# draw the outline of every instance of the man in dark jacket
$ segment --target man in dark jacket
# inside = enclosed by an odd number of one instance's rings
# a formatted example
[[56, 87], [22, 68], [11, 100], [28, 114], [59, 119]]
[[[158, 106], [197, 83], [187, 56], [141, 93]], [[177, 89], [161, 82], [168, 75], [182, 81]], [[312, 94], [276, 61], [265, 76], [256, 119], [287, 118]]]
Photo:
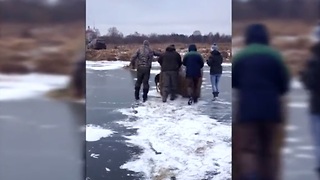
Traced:
[[170, 100], [174, 100], [176, 98], [176, 94], [178, 89], [178, 85], [179, 71], [182, 64], [181, 56], [180, 55], [176, 50], [174, 45], [170, 45], [170, 46], [166, 48], [166, 52], [162, 55], [159, 57], [158, 61], [161, 66], [161, 76], [163, 85], [162, 98], [163, 102], [166, 102], [169, 94], [171, 95]]
[[219, 93], [219, 89], [218, 86], [220, 78], [221, 77], [223, 68], [222, 67], [223, 58], [221, 54], [218, 50], [218, 46], [215, 44], [211, 47], [212, 50], [208, 60], [207, 59], [207, 63], [210, 68], [210, 78], [212, 86], [212, 92], [214, 100], [218, 97]]
[[241, 175], [243, 179], [279, 179], [279, 166], [281, 158], [279, 158], [281, 150], [280, 145], [281, 140], [277, 139], [283, 131], [282, 127], [284, 122], [282, 114], [283, 106], [281, 103], [283, 96], [287, 93], [289, 88], [290, 76], [281, 56], [278, 52], [269, 46], [269, 37], [267, 29], [263, 24], [253, 24], [246, 29], [245, 40], [246, 47], [234, 57], [232, 67], [232, 89], [237, 92], [237, 97], [232, 97], [238, 99], [237, 104], [237, 108], [232, 110], [237, 113], [232, 118], [234, 122], [233, 125], [234, 130], [233, 137], [235, 137], [240, 153], [236, 153], [234, 158], [239, 162], [239, 166], [234, 169], [241, 168]]
[[309, 90], [310, 94], [310, 99], [309, 97], [310, 105], [310, 115], [312, 135], [314, 139], [316, 151], [317, 165], [317, 171], [320, 179], [320, 42], [317, 42], [311, 49], [312, 55], [313, 53], [313, 59], [309, 60], [306, 68], [304, 72], [302, 72], [302, 80], [305, 85], [306, 89]]
[[198, 96], [199, 92], [197, 91], [200, 90], [199, 85], [201, 81], [202, 75], [202, 69], [204, 65], [204, 61], [203, 58], [201, 54], [197, 52], [197, 49], [195, 44], [191, 44], [188, 49], [189, 52], [185, 54], [185, 55], [183, 59], [183, 64], [186, 68], [186, 78], [188, 82], [188, 91], [189, 99], [188, 104], [191, 106], [192, 102], [197, 103], [199, 97]]
[[149, 43], [146, 39], [142, 45], [136, 52], [133, 56], [131, 60], [131, 66], [134, 70], [137, 66], [137, 80], [135, 86], [135, 91], [134, 96], [135, 94], [135, 99], [138, 100], [140, 99], [140, 92], [141, 84], [143, 84], [143, 102], [144, 102], [148, 99], [149, 85], [150, 71], [151, 69], [153, 56], [154, 54], [153, 50], [149, 47]]

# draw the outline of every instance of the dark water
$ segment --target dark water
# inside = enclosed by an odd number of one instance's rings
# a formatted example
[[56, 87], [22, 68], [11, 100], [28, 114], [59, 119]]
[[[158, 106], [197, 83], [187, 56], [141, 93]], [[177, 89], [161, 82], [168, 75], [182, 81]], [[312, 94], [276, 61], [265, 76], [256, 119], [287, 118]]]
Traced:
[[[133, 89], [135, 81], [135, 72], [123, 69], [110, 70], [106, 71], [96, 71], [87, 69], [87, 94], [86, 98], [87, 112], [87, 124], [92, 124], [99, 125], [117, 132], [116, 134], [110, 137], [100, 139], [99, 141], [91, 142], [87, 142], [87, 152], [86, 171], [87, 175], [91, 180], [114, 179], [122, 179], [126, 180], [137, 179], [142, 179], [143, 175], [138, 173], [133, 172], [123, 169], [118, 168], [127, 162], [135, 155], [141, 154], [142, 150], [137, 147], [127, 146], [125, 142], [126, 138], [122, 137], [135, 134], [137, 130], [130, 130], [116, 123], [117, 121], [128, 118], [114, 110], [121, 108], [131, 108], [133, 101]], [[205, 81], [201, 100], [208, 102], [206, 106], [203, 109], [203, 113], [230, 125], [231, 121], [231, 104], [220, 104], [212, 103], [211, 85], [209, 81], [209, 74], [205, 73]], [[220, 98], [227, 102], [231, 102], [231, 81], [230, 74], [226, 74], [221, 78], [220, 87], [221, 93]], [[150, 78], [150, 85], [154, 86], [154, 74], [152, 74]], [[90, 157], [91, 153], [100, 154], [99, 158], [94, 158]], [[230, 71], [230, 67], [225, 67], [224, 71]], [[106, 171], [105, 167], [111, 170], [110, 171]]]
[[84, 135], [80, 130], [80, 126], [83, 126], [85, 121], [85, 105], [68, 102], [56, 101], [39, 98], [35, 99], [30, 99], [15, 101], [0, 101], [0, 179], [7, 180], [29, 179], [32, 180], [55, 180], [59, 179], [78, 180], [83, 179], [84, 175], [83, 171], [84, 169], [83, 159]]

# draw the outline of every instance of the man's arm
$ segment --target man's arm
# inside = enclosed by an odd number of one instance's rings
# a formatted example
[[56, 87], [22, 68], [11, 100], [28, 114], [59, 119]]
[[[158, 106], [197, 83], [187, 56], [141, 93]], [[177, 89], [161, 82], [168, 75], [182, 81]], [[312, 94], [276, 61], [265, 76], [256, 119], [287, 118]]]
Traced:
[[290, 82], [290, 73], [288, 68], [284, 62], [284, 61], [281, 55], [278, 55], [280, 60], [279, 67], [279, 78], [278, 78], [280, 93], [282, 95], [286, 94], [289, 90]]
[[177, 61], [179, 69], [180, 69], [180, 68], [182, 65], [182, 58], [180, 54], [178, 52], [177, 55]]
[[153, 51], [153, 55], [157, 57], [160, 57], [162, 53], [158, 51]]
[[204, 66], [204, 59], [200, 53], [199, 55], [199, 59], [200, 67], [203, 68]]
[[130, 63], [129, 67], [130, 65], [132, 69], [135, 69], [136, 63], [136, 59], [138, 58], [140, 51], [140, 49], [138, 49], [132, 57]]
[[320, 75], [320, 63], [314, 60], [309, 60], [307, 64], [307, 66], [305, 70], [301, 73], [301, 79], [306, 88], [306, 89], [314, 91], [320, 91], [320, 83], [319, 79]]
[[182, 65], [186, 66], [187, 64], [188, 57], [188, 53], [186, 54], [185, 54], [182, 61]]
[[211, 67], [213, 62], [212, 58], [214, 58], [210, 55], [207, 61], [206, 61], [208, 66]]

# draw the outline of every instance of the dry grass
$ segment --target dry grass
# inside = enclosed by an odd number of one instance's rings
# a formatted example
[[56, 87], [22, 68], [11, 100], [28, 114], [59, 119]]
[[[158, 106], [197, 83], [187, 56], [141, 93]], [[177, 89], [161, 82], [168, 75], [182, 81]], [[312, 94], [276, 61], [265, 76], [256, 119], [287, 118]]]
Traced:
[[[80, 23], [76, 23], [68, 26], [71, 28], [66, 28], [62, 25], [50, 26], [44, 26], [11, 24], [3, 25], [2, 28], [0, 42], [0, 51], [1, 55], [0, 64], [0, 72], [4, 73], [8, 72], [17, 73], [26, 73], [26, 69], [21, 67], [25, 66], [32, 72], [41, 72], [55, 74], [69, 74], [72, 68], [72, 63], [76, 54], [84, 44], [84, 28]], [[29, 27], [33, 27], [34, 29], [28, 30]], [[73, 29], [72, 33], [67, 29]]]
[[[97, 61], [102, 60], [106, 60], [113, 61], [118, 60], [129, 61], [132, 56], [141, 45], [141, 44], [119, 45], [114, 45], [110, 44], [112, 45], [107, 45], [108, 49], [104, 50], [89, 50], [91, 49], [86, 50], [86, 59], [89, 60], [95, 60]], [[210, 49], [211, 45], [209, 44], [196, 44], [199, 52], [207, 59], [210, 53]], [[230, 43], [226, 43], [222, 44], [218, 44], [221, 51], [224, 57], [230, 59], [230, 56], [229, 56], [231, 48], [231, 44]], [[168, 45], [169, 44], [152, 44], [152, 49], [156, 50], [160, 50], [163, 52]], [[188, 44], [175, 44], [176, 48], [178, 52], [186, 52], [188, 48]]]
[[[264, 21], [259, 21], [260, 23], [264, 23], [268, 28], [270, 32], [272, 40], [272, 45], [282, 53], [285, 61], [290, 70], [292, 76], [298, 76], [299, 71], [303, 70], [306, 61], [310, 55], [309, 52], [309, 48], [313, 45], [309, 38], [309, 35], [312, 31], [314, 24], [309, 24], [305, 22], [301, 21], [294, 21], [272, 20], [266, 20]], [[244, 32], [246, 26], [255, 21], [246, 22], [233, 22], [233, 37], [239, 37], [243, 36]], [[243, 47], [243, 42], [236, 40], [234, 40], [232, 46], [235, 47]]]
[[[15, 74], [24, 74], [33, 72], [53, 74], [61, 74], [70, 75], [73, 68], [74, 57], [84, 48], [84, 27], [83, 23], [75, 23], [73, 24], [50, 25], [10, 24], [1, 24], [0, 45], [0, 52], [1, 56], [0, 63], [0, 73]], [[63, 89], [53, 91], [48, 93], [50, 97], [62, 99], [78, 99], [83, 97], [74, 97], [74, 91], [70, 85]]]

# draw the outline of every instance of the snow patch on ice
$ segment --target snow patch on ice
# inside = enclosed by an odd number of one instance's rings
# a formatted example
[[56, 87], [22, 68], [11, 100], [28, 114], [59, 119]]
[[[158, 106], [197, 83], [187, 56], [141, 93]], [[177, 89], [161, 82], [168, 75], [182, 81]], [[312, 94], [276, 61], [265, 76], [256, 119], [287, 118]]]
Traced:
[[129, 65], [130, 62], [118, 61], [86, 61], [86, 69], [97, 70], [97, 71], [102, 70], [111, 70], [123, 68], [124, 66]]
[[19, 100], [43, 95], [48, 91], [65, 87], [69, 83], [70, 77], [62, 75], [53, 75], [34, 73], [24, 75], [14, 75], [0, 74], [0, 101], [13, 100]]
[[[130, 64], [130, 62], [126, 61], [88, 61], [87, 59], [86, 64], [86, 69], [101, 71], [106, 70], [113, 70], [122, 68]], [[153, 62], [152, 65], [152, 67], [160, 67], [159, 63], [157, 62]], [[231, 65], [231, 63], [222, 63], [222, 66], [226, 67], [230, 67]]]
[[[161, 100], [156, 100], [152, 99], [148, 101], [143, 105], [132, 109], [131, 108], [117, 110], [123, 114], [129, 116], [129, 120], [117, 122], [129, 128], [137, 129], [137, 135], [127, 136], [129, 143], [139, 146], [144, 149], [142, 154], [121, 166], [121, 168], [137, 172], [143, 172], [146, 179], [152, 179], [162, 177], [162, 179], [169, 179], [174, 176], [178, 179], [226, 179], [231, 178], [231, 127], [220, 123], [206, 115], [201, 114], [200, 108], [203, 108], [204, 102], [190, 106], [186, 105], [186, 99], [178, 99], [172, 102], [162, 103]], [[152, 90], [149, 95], [159, 97], [159, 94]], [[136, 121], [131, 121], [132, 117], [138, 118]]]
[[288, 106], [292, 108], [308, 108], [309, 106], [307, 102], [291, 102], [287, 104], [289, 105]]
[[86, 126], [86, 141], [91, 142], [100, 140], [101, 138], [105, 138], [110, 136], [115, 133], [114, 132], [108, 129], [106, 129], [100, 126], [89, 124]]
[[291, 88], [296, 89], [302, 89], [303, 87], [302, 82], [300, 80], [296, 79], [292, 79], [291, 82]]

